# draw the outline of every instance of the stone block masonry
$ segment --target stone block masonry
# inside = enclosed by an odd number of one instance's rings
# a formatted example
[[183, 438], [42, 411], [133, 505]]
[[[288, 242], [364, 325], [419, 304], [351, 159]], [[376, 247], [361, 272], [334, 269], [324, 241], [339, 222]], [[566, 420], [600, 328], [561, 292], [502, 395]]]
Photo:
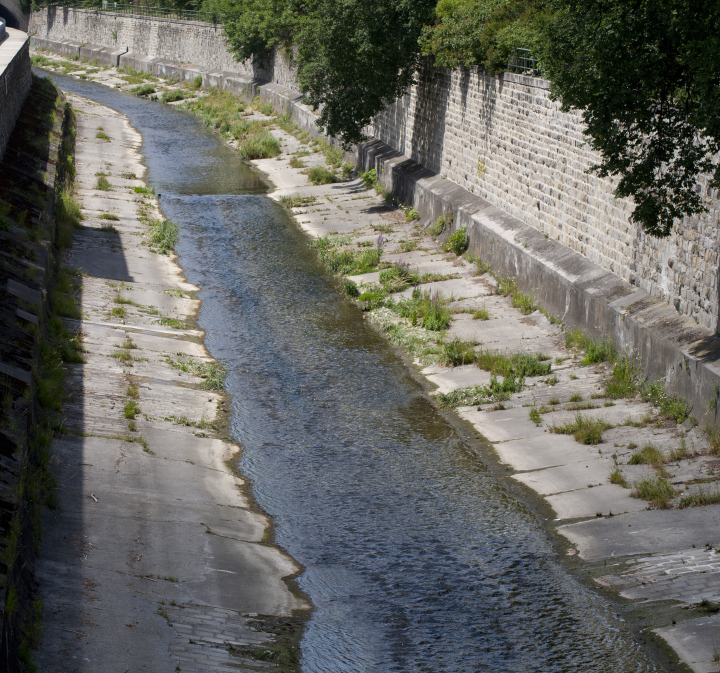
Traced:
[[516, 75], [491, 76], [476, 68], [457, 70], [435, 68], [426, 63], [418, 74], [416, 86], [377, 117], [371, 131], [376, 138], [534, 228], [651, 295], [672, 304], [676, 310], [715, 331], [718, 327], [718, 222], [720, 210], [719, 191], [709, 187], [707, 178], [697, 184], [710, 211], [701, 217], [687, 218], [676, 227], [674, 235], [663, 240], [645, 235], [640, 228], [630, 223], [633, 202], [613, 197], [616, 181], [600, 178], [587, 172], [601, 157], [588, 146], [580, 113], [560, 111], [560, 103], [550, 100], [547, 81]]
[[0, 44], [0, 160], [3, 155], [32, 82], [29, 53], [29, 45], [28, 36], [21, 31], [6, 27], [7, 36]]

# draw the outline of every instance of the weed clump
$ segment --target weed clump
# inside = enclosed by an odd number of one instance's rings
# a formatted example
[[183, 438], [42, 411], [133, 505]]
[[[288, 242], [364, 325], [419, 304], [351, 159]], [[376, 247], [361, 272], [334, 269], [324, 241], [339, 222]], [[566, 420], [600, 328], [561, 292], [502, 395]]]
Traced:
[[254, 160], [274, 157], [280, 155], [280, 143], [268, 130], [262, 130], [251, 135], [242, 142], [239, 148], [239, 153], [244, 160]]
[[624, 353], [615, 363], [609, 377], [604, 380], [604, 393], [606, 397], [613, 399], [630, 398], [635, 395], [642, 384], [644, 379], [644, 374], [641, 366], [638, 361]]
[[534, 297], [532, 292], [528, 295], [527, 295], [516, 289], [513, 293], [512, 298], [512, 308], [518, 308], [524, 315], [528, 315], [534, 312], [536, 308], [534, 305]]
[[469, 243], [469, 238], [465, 227], [463, 227], [451, 235], [442, 248], [447, 252], [451, 252], [458, 256], [462, 255], [467, 250]]
[[638, 452], [634, 453], [628, 461], [628, 464], [633, 465], [647, 464], [660, 469], [665, 463], [665, 459], [662, 453], [655, 447], [651, 445], [647, 445]]
[[440, 216], [433, 225], [429, 227], [428, 232], [431, 236], [438, 236], [445, 230], [446, 220], [445, 216]]
[[186, 97], [185, 93], [181, 90], [177, 89], [163, 92], [161, 98], [162, 103], [167, 103], [179, 101], [184, 100]]
[[720, 504], [720, 491], [717, 490], [713, 491], [706, 490], [701, 485], [697, 493], [696, 493], [683, 497], [678, 505], [679, 509], [690, 507], [697, 507], [715, 504]]
[[476, 358], [476, 363], [479, 368], [496, 375], [507, 376], [511, 375], [521, 378], [549, 375], [551, 371], [551, 362], [541, 354], [537, 355], [532, 355], [524, 353], [517, 353], [508, 355], [492, 351], [480, 351]]
[[168, 359], [168, 362], [171, 366], [184, 372], [191, 373], [198, 377], [203, 379], [202, 387], [206, 389], [215, 390], [222, 390], [224, 386], [224, 382], [226, 373], [221, 364], [215, 362], [207, 363], [199, 362], [190, 357], [176, 360]]
[[483, 308], [476, 311], [471, 315], [474, 320], [480, 320], [485, 321], [489, 320], [490, 316], [484, 305]]
[[308, 179], [314, 185], [331, 184], [338, 181], [338, 177], [336, 173], [323, 166], [317, 166], [309, 170]]
[[179, 229], [176, 224], [168, 220], [156, 220], [151, 223], [147, 235], [148, 241], [151, 247], [163, 254], [168, 254], [170, 250], [174, 249], [178, 237]]
[[413, 291], [411, 298], [399, 302], [393, 309], [402, 317], [408, 319], [413, 326], [418, 325], [428, 330], [439, 331], [447, 329], [451, 321], [451, 313], [447, 306], [448, 300], [441, 296], [439, 292], [424, 291], [416, 287]]
[[457, 337], [452, 340], [442, 345], [442, 350], [441, 363], [447, 365], [456, 366], [474, 363], [477, 355], [474, 349], [474, 343], [463, 341]]
[[455, 408], [461, 406], [474, 406], [492, 402], [499, 403], [509, 400], [512, 394], [522, 391], [524, 379], [516, 379], [513, 375], [505, 377], [501, 383], [494, 375], [487, 386], [474, 386], [438, 395], [436, 399], [442, 408]]
[[566, 348], [575, 349], [585, 352], [585, 357], [582, 364], [586, 365], [593, 364], [598, 364], [605, 361], [612, 362], [616, 359], [616, 352], [613, 344], [608, 338], [592, 338], [585, 334], [577, 328], [565, 333]]
[[631, 497], [648, 501], [656, 509], [664, 509], [668, 508], [670, 499], [675, 495], [675, 491], [669, 481], [663, 477], [658, 476], [654, 479], [647, 479], [634, 483], [634, 490], [630, 493]]
[[325, 236], [309, 243], [310, 247], [317, 249], [321, 262], [330, 272], [345, 275], [366, 273], [376, 268], [379, 264], [382, 256], [383, 242], [382, 236], [379, 236], [374, 247], [365, 248], [357, 252], [341, 247], [350, 242], [351, 238], [346, 236], [335, 237]]
[[602, 442], [602, 433], [612, 426], [600, 419], [594, 419], [577, 412], [574, 422], [573, 421], [563, 426], [554, 425], [549, 430], [556, 434], [561, 434], [572, 435], [578, 443], [589, 445], [596, 445]]
[[131, 92], [136, 96], [140, 97], [149, 95], [155, 93], [156, 91], [155, 87], [151, 84], [144, 84], [136, 86]]
[[620, 469], [616, 467], [610, 475], [609, 479], [609, 483], [618, 485], [624, 488], [629, 488], [627, 481], [625, 477]]
[[111, 185], [105, 176], [100, 176], [97, 181], [95, 188], [101, 191], [111, 191]]
[[392, 266], [380, 272], [379, 280], [381, 285], [389, 292], [398, 292], [406, 289], [406, 288], [419, 283], [419, 277], [417, 272], [411, 272], [409, 265], [400, 260]]
[[643, 401], [650, 402], [659, 409], [662, 415], [666, 418], [674, 421], [679, 424], [685, 421], [690, 415], [691, 407], [685, 399], [670, 395], [665, 390], [662, 381], [657, 381], [643, 385], [641, 392], [641, 397]]

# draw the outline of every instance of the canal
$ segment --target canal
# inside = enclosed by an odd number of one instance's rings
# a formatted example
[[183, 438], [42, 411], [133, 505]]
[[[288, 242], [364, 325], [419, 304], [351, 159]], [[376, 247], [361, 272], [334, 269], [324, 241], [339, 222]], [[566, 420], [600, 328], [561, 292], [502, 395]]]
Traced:
[[289, 215], [266, 195], [270, 186], [194, 116], [172, 107], [137, 98], [100, 85], [53, 75], [60, 87], [124, 113], [142, 137], [149, 182], [161, 195], [162, 212], [181, 227], [177, 250], [188, 281], [200, 288], [200, 325], [207, 332], [207, 349], [228, 368], [227, 389], [232, 397], [232, 433], [243, 448], [240, 470], [251, 480], [256, 500], [274, 519], [276, 541], [305, 567], [298, 581], [315, 606], [302, 641], [302, 670], [307, 673], [397, 672], [610, 673], [657, 670], [610, 603], [580, 582], [559, 560], [539, 517], [513, 497], [429, 402], [397, 354], [363, 321], [361, 312], [344, 300]]

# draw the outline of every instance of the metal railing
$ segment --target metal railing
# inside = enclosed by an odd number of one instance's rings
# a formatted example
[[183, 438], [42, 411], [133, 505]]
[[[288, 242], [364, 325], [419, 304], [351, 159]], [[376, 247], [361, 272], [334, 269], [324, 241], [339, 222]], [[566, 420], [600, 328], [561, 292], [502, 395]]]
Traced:
[[125, 3], [118, 3], [107, 0], [51, 0], [47, 6], [53, 6], [102, 11], [119, 14], [200, 22], [216, 24], [218, 18], [215, 13], [191, 10], [183, 10], [171, 8]]
[[538, 60], [529, 49], [517, 48], [512, 56], [508, 59], [507, 71], [519, 74], [536, 77], [540, 75], [539, 63]]

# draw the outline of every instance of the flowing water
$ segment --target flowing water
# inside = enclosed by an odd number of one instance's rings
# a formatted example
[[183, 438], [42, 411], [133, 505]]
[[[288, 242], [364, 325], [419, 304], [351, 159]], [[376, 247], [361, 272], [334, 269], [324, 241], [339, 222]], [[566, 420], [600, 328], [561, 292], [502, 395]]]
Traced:
[[232, 430], [244, 449], [240, 467], [252, 480], [257, 501], [274, 519], [277, 542], [305, 567], [298, 583], [316, 606], [302, 641], [302, 670], [308, 673], [375, 672], [623, 672], [656, 670], [609, 603], [577, 581], [559, 561], [537, 517], [499, 485], [477, 457], [427, 401], [393, 350], [363, 321], [360, 312], [345, 302], [306, 244], [307, 240], [280, 206], [264, 195], [268, 188], [225, 144], [187, 113], [90, 83], [56, 76], [59, 86], [123, 112], [143, 137], [142, 151], [165, 215], [181, 225], [177, 253], [189, 281], [201, 289], [200, 325], [207, 331], [207, 347], [228, 369], [227, 388], [232, 397]]

